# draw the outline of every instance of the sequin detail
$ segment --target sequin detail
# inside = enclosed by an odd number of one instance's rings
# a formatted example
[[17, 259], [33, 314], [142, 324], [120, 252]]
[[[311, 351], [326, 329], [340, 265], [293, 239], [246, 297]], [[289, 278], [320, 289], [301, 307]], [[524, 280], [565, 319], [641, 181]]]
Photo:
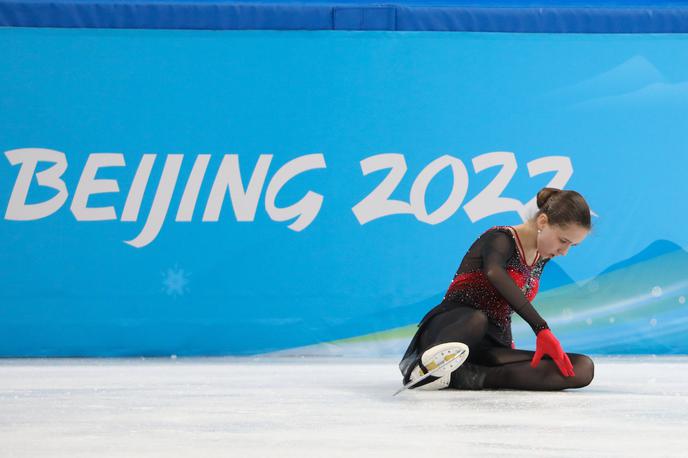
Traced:
[[[458, 302], [471, 305], [475, 308], [483, 311], [492, 322], [510, 336], [511, 317], [513, 310], [511, 306], [489, 281], [482, 269], [479, 268], [468, 272], [456, 273], [444, 297], [444, 301]], [[509, 234], [514, 240], [515, 247], [513, 253], [506, 262], [505, 270], [524, 294], [528, 301], [532, 302], [538, 292], [540, 279], [544, 266], [549, 259], [540, 258], [535, 261], [532, 266], [528, 266], [522, 258], [518, 246], [520, 242], [508, 226], [494, 226], [483, 233], [481, 237], [488, 232], [498, 230]]]

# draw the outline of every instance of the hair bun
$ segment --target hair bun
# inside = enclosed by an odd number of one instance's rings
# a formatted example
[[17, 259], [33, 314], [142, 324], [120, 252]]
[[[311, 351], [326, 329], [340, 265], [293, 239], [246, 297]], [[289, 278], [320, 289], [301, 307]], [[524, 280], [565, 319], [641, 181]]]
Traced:
[[561, 227], [565, 227], [571, 224], [576, 224], [586, 229], [590, 230], [591, 226], [591, 213], [588, 204], [580, 193], [573, 190], [563, 190], [555, 188], [542, 188], [538, 193], [536, 199], [537, 205], [539, 209], [534, 218], [538, 218], [541, 214], [546, 214], [548, 224]]
[[545, 204], [552, 196], [561, 192], [561, 190], [556, 188], [549, 188], [547, 187], [542, 189], [538, 192], [536, 200], [538, 209], [542, 208]]

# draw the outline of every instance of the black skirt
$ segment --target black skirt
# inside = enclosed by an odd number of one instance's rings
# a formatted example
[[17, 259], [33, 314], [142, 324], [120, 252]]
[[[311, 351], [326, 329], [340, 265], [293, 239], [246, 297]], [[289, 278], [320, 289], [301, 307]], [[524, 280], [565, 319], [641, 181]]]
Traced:
[[[466, 307], [476, 308], [472, 304], [447, 300], [442, 302], [430, 310], [421, 320], [416, 331], [399, 364], [399, 368], [402, 374], [404, 384], [408, 383], [412, 370], [418, 363], [422, 354], [426, 349], [419, 348], [419, 340], [426, 326], [431, 319], [447, 311], [460, 307]], [[506, 329], [501, 328], [495, 323], [489, 320], [486, 338], [496, 345], [511, 348], [512, 335], [510, 326]]]

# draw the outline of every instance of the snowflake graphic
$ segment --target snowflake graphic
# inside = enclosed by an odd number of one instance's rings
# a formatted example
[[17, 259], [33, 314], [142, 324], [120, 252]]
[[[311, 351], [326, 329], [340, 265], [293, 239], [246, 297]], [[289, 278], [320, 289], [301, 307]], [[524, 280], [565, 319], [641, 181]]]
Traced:
[[175, 264], [174, 268], [168, 268], [166, 272], [162, 272], [163, 280], [163, 286], [162, 290], [168, 295], [172, 296], [175, 298], [189, 292], [188, 286], [189, 282], [188, 278], [191, 274], [190, 272], [186, 272]]

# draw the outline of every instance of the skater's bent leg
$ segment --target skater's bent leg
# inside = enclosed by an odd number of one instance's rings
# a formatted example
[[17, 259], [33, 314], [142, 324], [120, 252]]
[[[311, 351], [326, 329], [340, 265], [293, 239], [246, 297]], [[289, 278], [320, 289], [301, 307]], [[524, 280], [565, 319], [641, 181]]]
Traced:
[[[521, 359], [520, 361], [514, 361], [494, 366], [482, 366], [486, 374], [483, 387], [487, 389], [549, 390], [560, 390], [570, 388], [581, 388], [590, 384], [594, 376], [594, 363], [589, 357], [579, 354], [567, 353], [574, 368], [575, 376], [569, 377], [563, 376], [552, 359], [547, 356], [543, 357], [538, 366], [534, 368], [530, 366], [533, 352], [527, 352], [519, 349], [520, 354], [508, 355], [500, 350], [501, 356], [511, 356], [512, 360]], [[531, 353], [530, 357], [524, 360], [525, 353]]]
[[437, 315], [431, 318], [419, 339], [419, 347], [424, 350], [441, 343], [452, 342], [461, 342], [465, 344], [469, 347], [469, 355], [473, 350], [475, 345], [481, 342], [487, 330], [488, 322], [487, 316], [481, 311], [467, 306], [460, 306]]
[[495, 345], [489, 338], [485, 338], [477, 345], [475, 350], [471, 356], [471, 362], [475, 364], [486, 366], [498, 366], [510, 363], [526, 361], [531, 361], [535, 352], [526, 350], [514, 349]]
[[568, 353], [576, 375], [572, 377], [564, 377], [552, 359], [545, 355], [536, 368], [529, 366], [535, 352], [524, 350], [519, 350], [497, 345], [488, 338], [484, 338], [475, 348], [469, 357], [468, 364], [464, 363], [465, 368], [459, 368], [452, 376], [451, 387], [459, 389], [509, 389], [532, 390], [560, 390], [570, 388], [580, 388], [590, 384], [594, 376], [594, 365], [592, 359], [582, 354]]

